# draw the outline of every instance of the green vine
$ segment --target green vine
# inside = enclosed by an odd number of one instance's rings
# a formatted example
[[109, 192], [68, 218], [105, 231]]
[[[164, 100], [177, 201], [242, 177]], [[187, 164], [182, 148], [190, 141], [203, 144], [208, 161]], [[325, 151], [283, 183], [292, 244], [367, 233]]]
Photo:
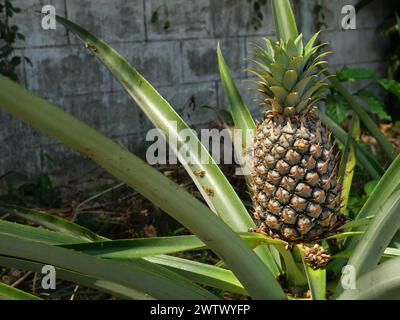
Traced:
[[[163, 24], [163, 28], [164, 30], [168, 30], [170, 28], [171, 24], [170, 20], [168, 20], [168, 8], [165, 4], [160, 6], [152, 13], [152, 15], [150, 21], [151, 24], [158, 24], [162, 23]], [[161, 21], [159, 11], [163, 8], [163, 6], [166, 12], [166, 16], [167, 18], [163, 21]]]
[[266, 5], [267, 1], [268, 0], [254, 0], [256, 1], [251, 0], [247, 0], [247, 1], [252, 7], [252, 12], [250, 18], [250, 23], [254, 28], [256, 31], [260, 29], [262, 27], [262, 23], [264, 18], [264, 16], [262, 12], [262, 8]]
[[0, 73], [18, 82], [18, 78], [16, 73], [16, 69], [21, 63], [23, 58], [30, 64], [32, 63], [27, 57], [23, 56], [19, 56], [14, 54], [14, 45], [17, 40], [26, 40], [23, 34], [19, 32], [19, 27], [16, 25], [12, 25], [11, 20], [14, 15], [20, 13], [22, 9], [14, 7], [11, 0], [5, 0], [0, 2], [0, 69]]

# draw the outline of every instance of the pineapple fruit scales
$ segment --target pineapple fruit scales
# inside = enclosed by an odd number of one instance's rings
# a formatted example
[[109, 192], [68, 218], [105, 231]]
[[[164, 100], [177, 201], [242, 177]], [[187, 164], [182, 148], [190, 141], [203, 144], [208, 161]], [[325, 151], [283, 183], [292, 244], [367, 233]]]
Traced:
[[313, 46], [318, 35], [316, 33], [304, 47], [301, 34], [296, 40], [272, 42], [268, 39], [264, 39], [266, 47], [255, 45], [254, 53], [255, 59], [250, 59], [256, 66], [248, 70], [259, 78], [256, 89], [262, 94], [261, 104], [268, 106], [262, 121], [257, 122], [254, 144], [254, 169], [252, 173], [252, 197], [254, 204], [254, 216], [259, 221], [260, 231], [289, 242], [309, 242], [317, 240], [330, 233], [340, 222], [340, 187], [337, 177], [337, 158], [334, 153], [334, 144], [329, 130], [323, 126], [313, 112], [322, 96], [322, 92], [327, 86], [324, 80], [318, 80], [324, 62], [323, 58], [327, 52], [318, 55], [317, 51], [322, 46]]

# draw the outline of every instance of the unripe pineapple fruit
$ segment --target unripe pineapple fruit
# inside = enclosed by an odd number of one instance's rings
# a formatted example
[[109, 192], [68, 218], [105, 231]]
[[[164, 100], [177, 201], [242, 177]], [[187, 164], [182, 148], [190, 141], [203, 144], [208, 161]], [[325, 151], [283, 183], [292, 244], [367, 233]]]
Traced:
[[260, 221], [261, 231], [290, 242], [308, 242], [320, 239], [337, 227], [340, 219], [340, 186], [337, 180], [337, 158], [334, 153], [334, 144], [329, 130], [323, 126], [313, 112], [326, 86], [324, 80], [316, 81], [321, 71], [319, 67], [326, 62], [321, 60], [327, 53], [316, 55], [320, 46], [314, 46], [317, 34], [304, 47], [301, 34], [297, 39], [272, 43], [269, 39], [265, 39], [266, 48], [256, 45], [254, 53], [256, 59], [250, 61], [256, 64], [256, 68], [248, 70], [260, 78], [257, 89], [262, 95], [261, 104], [266, 105], [267, 109], [263, 121], [257, 122], [254, 144], [254, 169], [252, 173], [252, 186], [255, 218]]

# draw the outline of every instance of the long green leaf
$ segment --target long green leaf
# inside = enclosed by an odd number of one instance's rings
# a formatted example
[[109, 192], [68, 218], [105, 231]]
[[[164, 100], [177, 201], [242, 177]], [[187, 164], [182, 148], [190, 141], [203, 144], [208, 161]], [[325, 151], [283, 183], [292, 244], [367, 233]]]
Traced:
[[[230, 112], [236, 129], [247, 130], [255, 131], [256, 127], [253, 119], [235, 84], [228, 67], [222, 54], [220, 47], [218, 43], [217, 52], [219, 71], [222, 82], [230, 108]], [[248, 147], [245, 143], [244, 147]], [[243, 141], [244, 143], [247, 141]]]
[[0, 77], [0, 87], [4, 88], [0, 93], [0, 104], [3, 108], [81, 153], [101, 166], [115, 177], [133, 188], [184, 225], [195, 234], [211, 249], [224, 260], [226, 264], [235, 274], [251, 295], [255, 298], [285, 299], [285, 295], [274, 277], [266, 266], [236, 234], [219, 218], [197, 199], [159, 172], [119, 145], [60, 109], [27, 91], [12, 81], [4, 77]]
[[355, 114], [353, 114], [349, 132], [344, 151], [343, 150], [342, 158], [339, 171], [339, 176], [342, 180], [342, 187], [341, 196], [342, 200], [341, 209], [342, 214], [347, 215], [348, 211], [347, 205], [350, 194], [353, 178], [357, 160], [356, 157], [355, 147], [355, 143], [360, 140], [360, 122], [358, 116]]
[[344, 232], [332, 235], [325, 238], [326, 240], [335, 239], [339, 239], [356, 236], [360, 236], [364, 234], [364, 231], [350, 231], [348, 232]]
[[[103, 241], [99, 242], [83, 243], [63, 244], [62, 247], [79, 251], [87, 254], [99, 256], [103, 258], [118, 259], [129, 259], [156, 255], [181, 252], [191, 250], [200, 250], [207, 249], [206, 245], [197, 237], [193, 235], [187, 235], [183, 236], [160, 237], [150, 238], [140, 238], [124, 240]], [[247, 243], [249, 247], [254, 248], [267, 244], [280, 244], [285, 243], [278, 239], [271, 239], [256, 233], [238, 233], [239, 237]]]
[[[246, 291], [231, 271], [214, 266], [190, 260], [163, 255], [144, 258], [149, 262], [163, 266], [189, 279], [194, 282], [231, 292], [247, 295]], [[154, 300], [152, 297], [134, 289], [122, 286], [118, 283], [92, 278], [88, 276], [57, 267], [56, 272], [57, 278], [73, 282], [77, 284], [98, 290], [125, 299]], [[43, 264], [25, 260], [0, 256], [0, 265], [21, 270], [29, 270], [40, 273], [42, 269]]]
[[[400, 256], [400, 249], [396, 248], [388, 247], [384, 250], [383, 257], [391, 258]], [[343, 250], [337, 253], [332, 256], [332, 259], [341, 258], [350, 258], [350, 257], [354, 251], [355, 250]]]
[[355, 267], [358, 272], [358, 276], [359, 276], [375, 267], [378, 263], [385, 249], [389, 244], [393, 237], [400, 227], [400, 190], [394, 192], [386, 202], [378, 210], [374, 219], [369, 226], [366, 232], [359, 242], [352, 255], [348, 263]]
[[[55, 266], [57, 279], [61, 279], [75, 283], [80, 285], [98, 290], [102, 292], [108, 293], [119, 298], [124, 299], [147, 300], [152, 300], [156, 299], [149, 295], [139, 291], [108, 280], [98, 279], [62, 268], [56, 267]], [[23, 259], [12, 258], [3, 256], [0, 255], [0, 265], [6, 267], [22, 270], [26, 270], [41, 273], [43, 265], [43, 263], [39, 263]]]
[[275, 25], [278, 40], [283, 39], [284, 41], [297, 39], [298, 32], [296, 23], [293, 12], [291, 8], [290, 1], [288, 0], [272, 0], [272, 9]]
[[[189, 250], [199, 250], [207, 248], [196, 236], [185, 236], [132, 239], [83, 243], [80, 238], [40, 228], [0, 220], [0, 234], [17, 236], [29, 241], [60, 245], [65, 248], [83, 252], [87, 254], [110, 259], [129, 260], [142, 257], [151, 262], [167, 267], [189, 279], [198, 283], [241, 294], [248, 294], [231, 271], [202, 263], [159, 254], [164, 253], [171, 253]], [[63, 279], [106, 292], [123, 298], [148, 299], [149, 296], [136, 290], [113, 283], [96, 279], [57, 267], [57, 276]], [[286, 244], [280, 240], [268, 238], [258, 233], [249, 232], [238, 234], [252, 248], [267, 244]], [[0, 265], [39, 272], [41, 271], [42, 264], [37, 264], [27, 261], [11, 259], [10, 261], [0, 255]], [[158, 255], [154, 259], [149, 255]]]
[[0, 255], [4, 255], [17, 258], [22, 258], [67, 269], [71, 271], [87, 275], [95, 278], [117, 283], [121, 285], [139, 290], [159, 299], [211, 299], [215, 298], [212, 294], [182, 277], [177, 275], [166, 269], [143, 260], [139, 259], [130, 262], [128, 266], [125, 264], [109, 260], [101, 259], [70, 250], [40, 243], [27, 241], [14, 236], [0, 234]]
[[[65, 248], [104, 258], [121, 259], [129, 259], [168, 253], [173, 253], [191, 250], [197, 250], [206, 249], [205, 244], [197, 237], [193, 235], [168, 237], [144, 238], [138, 238], [126, 240], [109, 240], [93, 242], [87, 242], [79, 237], [35, 227], [0, 220], [0, 234], [5, 234], [17, 236], [26, 240], [48, 244], [59, 245]], [[249, 246], [257, 240], [253, 238], [248, 240]], [[248, 233], [244, 233], [245, 239], [249, 238]]]
[[[218, 44], [217, 52], [219, 71], [220, 75], [228, 101], [230, 108], [230, 113], [234, 123], [235, 129], [241, 130], [241, 135], [236, 134], [237, 131], [233, 130], [232, 134], [236, 156], [239, 159], [242, 166], [248, 186], [250, 187], [251, 183], [250, 178], [250, 173], [253, 169], [252, 147], [255, 130], [255, 123], [235, 84], [232, 76], [223, 56], [220, 46]], [[257, 247], [256, 252], [276, 277], [280, 273], [277, 265], [273, 259], [277, 260], [280, 265], [279, 254], [274, 247], [266, 247], [258, 248]]]
[[[214, 211], [235, 231], [245, 231], [255, 225], [243, 204], [228, 181], [205, 148], [201, 143], [194, 132], [190, 130], [188, 126], [170, 105], [151, 85], [148, 81], [119, 54], [103, 41], [99, 39], [81, 27], [70, 21], [61, 17], [57, 17], [57, 21], [75, 34], [112, 73], [156, 127], [161, 128], [169, 141], [175, 141], [177, 145], [170, 144], [170, 146], [178, 156], [186, 170], [193, 180], [209, 206]], [[184, 148], [188, 138], [195, 147]], [[189, 162], [183, 158], [181, 153], [190, 154]], [[188, 137], [182, 135], [184, 129]], [[205, 172], [198, 176], [197, 172]], [[175, 129], [172, 123], [177, 124]]]
[[297, 290], [302, 291], [307, 287], [307, 279], [304, 273], [299, 267], [294, 258], [293, 251], [288, 250], [285, 245], [275, 245], [275, 246], [284, 260], [285, 266], [286, 280], [290, 289], [293, 291]]
[[370, 224], [371, 220], [372, 222], [373, 216], [369, 216], [371, 217], [361, 218], [363, 219], [354, 220], [350, 221], [343, 225], [336, 229], [339, 230], [345, 230], [361, 226], [365, 226], [369, 224]]
[[145, 260], [164, 266], [173, 271], [186, 277], [194, 282], [232, 292], [247, 295], [246, 291], [241, 284], [230, 270], [225, 269], [210, 265], [176, 257], [161, 255], [156, 256], [146, 257]]
[[[357, 144], [355, 144], [356, 150], [356, 156], [358, 160], [357, 163], [367, 170], [370, 175], [374, 179], [378, 180], [384, 173], [384, 171], [377, 160], [372, 157], [362, 148]], [[331, 130], [335, 137], [339, 141], [344, 145], [348, 139], [348, 135], [342, 128], [326, 115], [320, 111], [316, 111], [317, 115], [326, 126]]]
[[58, 232], [50, 231], [43, 228], [39, 228], [21, 224], [0, 220], [0, 234], [9, 234], [14, 235], [27, 240], [45, 243], [48, 244], [66, 244], [81, 243], [89, 240], [85, 239], [81, 239], [76, 237]]
[[312, 267], [307, 264], [306, 264], [305, 268], [306, 272], [306, 274], [310, 289], [311, 293], [311, 298], [314, 300], [325, 300], [326, 298], [326, 269], [322, 269], [324, 268], [314, 270]]
[[338, 79], [326, 70], [324, 70], [324, 74], [329, 77], [330, 82], [341, 95], [345, 98], [349, 105], [358, 115], [365, 126], [373, 136], [374, 136], [385, 152], [390, 160], [394, 160], [397, 154], [396, 151], [391, 143], [380, 130], [376, 124], [373, 120], [367, 113], [359, 104], [354, 96], [343, 86]]
[[379, 209], [386, 201], [391, 195], [400, 185], [400, 154], [392, 163], [378, 183], [374, 189], [372, 193], [358, 214], [356, 220], [364, 218], [371, 216], [375, 216]]
[[338, 300], [386, 300], [391, 299], [396, 300], [400, 300], [400, 257], [389, 260], [380, 265], [373, 270], [365, 274], [358, 279], [356, 283], [356, 289], [348, 290], [344, 291], [338, 298]]
[[[400, 217], [399, 213], [400, 209], [400, 189], [392, 194], [388, 200], [377, 211], [374, 219], [369, 226], [366, 232], [362, 238], [358, 243], [348, 262], [355, 270], [357, 278], [361, 277], [364, 274], [377, 266], [386, 248], [389, 244], [393, 237], [400, 227]], [[337, 296], [343, 289], [339, 285], [336, 294]]]
[[239, 233], [240, 237], [245, 241], [249, 244], [248, 245], [254, 248], [258, 246], [265, 245], [279, 245], [286, 246], [289, 244], [285, 241], [280, 239], [271, 238], [264, 235], [260, 233], [250, 232], [246, 232], [248, 233]]
[[15, 288], [0, 282], [0, 300], [42, 300], [38, 297], [33, 295]]
[[49, 229], [55, 231], [59, 231], [65, 234], [69, 234], [84, 240], [97, 241], [105, 240], [105, 238], [100, 236], [88, 229], [81, 226], [77, 224], [72, 223], [65, 219], [58, 217], [54, 215], [51, 215], [46, 212], [3, 203], [0, 203], [0, 210], [20, 217], [36, 223]]
[[[231, 271], [213, 266], [184, 259], [162, 255], [161, 253], [170, 253], [188, 250], [196, 250], [205, 249], [204, 243], [194, 236], [185, 236], [149, 238], [82, 243], [80, 238], [44, 229], [0, 220], [0, 234], [11, 235], [33, 242], [38, 242], [46, 244], [53, 244], [103, 258], [125, 260], [131, 260], [140, 257], [146, 257], [146, 260], [168, 267], [189, 279], [204, 285], [216, 286], [221, 289], [244, 294], [246, 291]], [[61, 271], [64, 276], [60, 278], [126, 298], [148, 298], [148, 296], [137, 291], [111, 282], [99, 282], [95, 279], [63, 269], [57, 268], [57, 276]], [[5, 259], [6, 264], [2, 264], [2, 260], [0, 256], [0, 265], [41, 272], [41, 264], [37, 265], [22, 260], [15, 266], [17, 262], [13, 260], [9, 261]], [[255, 233], [244, 233], [239, 235], [253, 248], [268, 241], [264, 236], [260, 237]], [[151, 261], [151, 254], [155, 254], [162, 258]]]
[[175, 236], [173, 237], [141, 238], [126, 240], [120, 240], [97, 242], [78, 244], [74, 244], [62, 245], [62, 247], [79, 251], [87, 254], [94, 255], [104, 258], [115, 259], [130, 259], [162, 254], [172, 253], [190, 250], [195, 250], [206, 249], [206, 247], [202, 241], [195, 236]]
[[[174, 253], [192, 250], [203, 250], [207, 248], [205, 244], [197, 237], [193, 235], [178, 236], [170, 237], [140, 238], [121, 240], [109, 240], [94, 242], [87, 242], [78, 237], [31, 226], [0, 220], [0, 234], [4, 234], [16, 236], [25, 240], [47, 244], [59, 245], [65, 248], [83, 252], [92, 255], [96, 255], [104, 258], [129, 259], [169, 253]], [[246, 242], [249, 247], [253, 249], [265, 245], [288, 245], [285, 241], [269, 238], [261, 234], [252, 232], [238, 233], [241, 239]]]
[[389, 257], [399, 257], [400, 255], [400, 249], [398, 248], [393, 248], [390, 247], [386, 248], [384, 252], [384, 256]]

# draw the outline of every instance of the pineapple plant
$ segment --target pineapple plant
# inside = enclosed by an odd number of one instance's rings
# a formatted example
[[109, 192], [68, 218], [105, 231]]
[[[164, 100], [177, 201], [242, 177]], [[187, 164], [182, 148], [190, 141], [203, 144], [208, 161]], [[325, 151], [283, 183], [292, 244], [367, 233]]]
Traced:
[[340, 224], [340, 186], [337, 175], [338, 166], [331, 132], [324, 127], [313, 112], [321, 98], [322, 92], [327, 86], [324, 80], [316, 81], [321, 71], [319, 67], [326, 63], [322, 59], [328, 52], [317, 55], [318, 50], [322, 45], [313, 46], [318, 34], [315, 34], [304, 47], [301, 34], [295, 39], [281, 40], [274, 43], [265, 37], [265, 46], [255, 45], [254, 53], [255, 59], [250, 60], [257, 66], [247, 70], [259, 78], [259, 81], [252, 81], [258, 86], [257, 91], [261, 93], [261, 106], [267, 106], [263, 120], [256, 123], [256, 131], [254, 141], [254, 169], [252, 173], [252, 198], [255, 205], [254, 216], [260, 222], [259, 231], [289, 242], [308, 242], [319, 239], [328, 234]]
[[[268, 106], [264, 119], [255, 124], [237, 89], [220, 50], [218, 56], [220, 74], [228, 99], [235, 128], [255, 132], [255, 164], [252, 180], [255, 215], [259, 220], [258, 233], [246, 232], [256, 225], [238, 195], [215, 163], [204, 165], [200, 162], [184, 166], [202, 194], [205, 203], [114, 141], [59, 108], [0, 75], [0, 106], [11, 113], [88, 157], [116, 178], [134, 189], [191, 231], [192, 235], [114, 240], [99, 235], [83, 226], [46, 212], [0, 202], [0, 211], [34, 223], [42, 227], [0, 220], [0, 266], [41, 273], [43, 265], [53, 264], [59, 278], [125, 299], [224, 299], [227, 292], [255, 299], [398, 299], [400, 290], [399, 276], [400, 264], [400, 216], [400, 158], [372, 120], [339, 82], [329, 79], [353, 109], [353, 120], [358, 118], [379, 142], [389, 159], [393, 160], [386, 172], [373, 157], [366, 157], [362, 148], [350, 138], [359, 135], [356, 124], [350, 127], [348, 135], [320, 112], [318, 116], [332, 131], [338, 141], [345, 145], [341, 165], [346, 169], [356, 162], [373, 176], [377, 174], [379, 182], [354, 220], [337, 229], [341, 232], [327, 237], [342, 221], [340, 214], [341, 198], [348, 199], [353, 175], [341, 175], [342, 187], [339, 183], [333, 139], [330, 132], [317, 118], [315, 109], [326, 85], [323, 80], [317, 81], [325, 53], [317, 55], [316, 35], [304, 46], [296, 28], [289, 0], [272, 0], [278, 43], [265, 39], [267, 49], [256, 45], [254, 62], [258, 68], [251, 71], [261, 78], [257, 83], [263, 97], [261, 102]], [[76, 34], [85, 46], [108, 68], [154, 124], [169, 135], [170, 121], [176, 121], [180, 129], [189, 128], [171, 106], [139, 72], [105, 42], [67, 19], [57, 17], [57, 21]], [[221, 260], [214, 265], [183, 258], [172, 253], [211, 249]], [[40, 299], [40, 297], [0, 282], [0, 299]], [[351, 267], [357, 289], [352, 289], [339, 277], [345, 264]], [[240, 145], [236, 152], [244, 154]], [[196, 140], [200, 150], [205, 147]], [[247, 141], [242, 145], [247, 149]]]

